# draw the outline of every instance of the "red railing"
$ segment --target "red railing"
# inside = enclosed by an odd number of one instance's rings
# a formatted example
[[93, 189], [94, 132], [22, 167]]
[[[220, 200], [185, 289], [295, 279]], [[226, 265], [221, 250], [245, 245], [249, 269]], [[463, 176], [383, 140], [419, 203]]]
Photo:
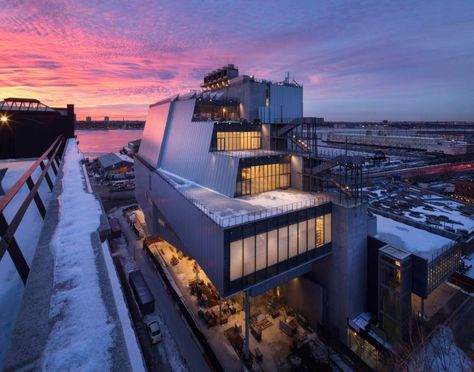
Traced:
[[[29, 273], [29, 267], [14, 235], [33, 199], [41, 216], [44, 220], [46, 213], [46, 209], [38, 190], [45, 178], [49, 188], [51, 191], [54, 185], [48, 172], [51, 167], [56, 177], [59, 169], [62, 154], [64, 146], [64, 139], [60, 135], [45, 152], [31, 166], [0, 200], [0, 262], [7, 250], [23, 282], [26, 283]], [[7, 221], [4, 215], [5, 210], [9, 204], [25, 184], [30, 191], [23, 201], [10, 222]], [[32, 175], [38, 168], [39, 166], [42, 170], [36, 181], [33, 181]]]

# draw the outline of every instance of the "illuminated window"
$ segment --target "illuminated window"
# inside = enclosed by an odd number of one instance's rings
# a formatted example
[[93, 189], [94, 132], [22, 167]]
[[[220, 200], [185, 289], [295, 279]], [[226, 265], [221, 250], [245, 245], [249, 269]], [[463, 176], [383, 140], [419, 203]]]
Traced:
[[288, 163], [273, 163], [271, 164], [259, 165], [243, 168], [241, 172], [242, 184], [242, 195], [255, 194], [273, 190], [280, 188], [286, 188], [290, 187], [290, 168]]
[[267, 250], [267, 246], [266, 242], [267, 238], [267, 233], [262, 233], [264, 234], [258, 234], [256, 237], [256, 271], [263, 269], [267, 266], [266, 260]]
[[298, 226], [297, 224], [293, 224], [289, 226], [289, 256], [290, 258], [296, 256], [298, 253]]
[[239, 241], [231, 242], [230, 247], [230, 280], [234, 280], [238, 278], [242, 277], [242, 240], [237, 240]]
[[244, 275], [247, 275], [251, 273], [255, 272], [255, 236], [254, 236], [244, 239], [244, 243], [243, 247], [244, 251]]
[[324, 243], [324, 217], [322, 216], [316, 218], [316, 247], [319, 247], [323, 245]]
[[326, 214], [324, 217], [325, 221], [324, 222], [324, 243], [326, 244], [330, 242], [331, 242], [331, 227], [332, 225], [331, 214]]
[[234, 241], [230, 243], [230, 272], [229, 278], [232, 281], [279, 263], [287, 261], [288, 259], [308, 252], [314, 249], [330, 242], [331, 235], [330, 231], [331, 227], [331, 213], [326, 215], [310, 219], [248, 237], [242, 240]]
[[308, 221], [308, 250], [311, 250], [315, 248], [316, 246], [316, 236], [315, 223], [315, 219], [313, 218], [309, 220]]
[[261, 149], [261, 131], [240, 131], [238, 132], [217, 132], [216, 136], [217, 142], [217, 147], [216, 145], [218, 151], [231, 151], [250, 150]]
[[278, 249], [279, 255], [279, 262], [285, 261], [288, 257], [288, 227], [287, 226], [280, 228], [278, 231], [278, 241], [279, 245]]

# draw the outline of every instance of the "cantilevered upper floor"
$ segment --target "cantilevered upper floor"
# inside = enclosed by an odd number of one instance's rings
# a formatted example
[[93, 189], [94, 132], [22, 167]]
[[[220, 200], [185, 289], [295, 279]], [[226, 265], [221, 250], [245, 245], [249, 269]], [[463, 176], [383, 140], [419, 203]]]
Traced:
[[135, 166], [136, 180], [136, 195], [151, 230], [196, 259], [222, 295], [226, 296], [246, 288], [255, 287], [263, 283], [277, 284], [295, 275], [310, 271], [312, 262], [330, 253], [331, 247], [332, 206], [327, 194], [303, 192], [296, 181], [302, 166], [302, 160], [284, 151], [273, 151], [260, 123], [240, 119], [240, 101], [236, 98], [223, 98], [217, 91], [173, 97], [150, 106], [141, 146]]

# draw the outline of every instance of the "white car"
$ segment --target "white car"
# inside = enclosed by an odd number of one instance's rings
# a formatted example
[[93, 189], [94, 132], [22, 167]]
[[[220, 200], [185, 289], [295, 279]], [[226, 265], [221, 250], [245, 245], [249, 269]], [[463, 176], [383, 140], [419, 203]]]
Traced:
[[160, 342], [162, 340], [162, 336], [160, 327], [157, 321], [155, 320], [156, 321], [151, 321], [147, 323], [147, 330], [152, 344], [156, 344]]

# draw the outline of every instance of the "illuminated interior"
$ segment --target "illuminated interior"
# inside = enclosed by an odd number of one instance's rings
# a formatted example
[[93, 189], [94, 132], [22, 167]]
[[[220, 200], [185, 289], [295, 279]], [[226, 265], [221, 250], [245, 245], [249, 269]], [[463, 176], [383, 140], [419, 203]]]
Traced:
[[238, 181], [237, 188], [237, 194], [244, 195], [254, 194], [273, 190], [277, 189], [290, 187], [290, 163], [273, 163], [271, 164], [259, 165], [242, 168], [241, 173], [241, 183]]
[[331, 242], [331, 213], [322, 216], [302, 221], [255, 235], [234, 241], [230, 242], [230, 280], [232, 281], [255, 272], [285, 261], [291, 258], [322, 246]]
[[221, 151], [252, 150], [261, 148], [261, 131], [234, 131], [232, 132], [217, 132], [217, 150]]

